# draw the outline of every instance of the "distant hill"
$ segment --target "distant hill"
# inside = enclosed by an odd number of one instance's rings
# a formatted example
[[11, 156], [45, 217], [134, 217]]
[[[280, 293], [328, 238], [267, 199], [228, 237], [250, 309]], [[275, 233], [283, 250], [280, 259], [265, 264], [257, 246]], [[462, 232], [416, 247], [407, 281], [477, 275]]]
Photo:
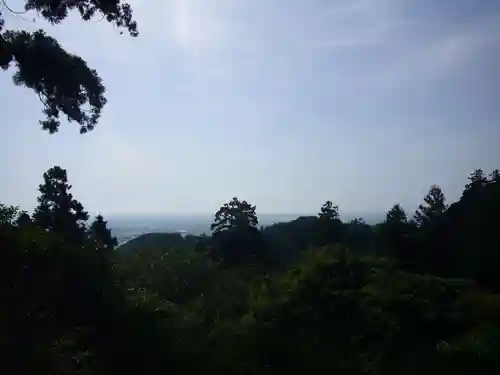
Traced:
[[[108, 223], [113, 235], [117, 238], [119, 244], [122, 245], [133, 239], [145, 234], [166, 234], [182, 232], [197, 236], [203, 234], [211, 235], [210, 225], [213, 220], [211, 215], [203, 215], [165, 215], [159, 216], [151, 215], [107, 216]], [[302, 221], [304, 217], [310, 217], [312, 216], [297, 214], [275, 214], [265, 213], [258, 215], [259, 219], [259, 226], [266, 227], [273, 226], [273, 224], [278, 224]], [[341, 214], [341, 218], [345, 223], [356, 217], [362, 217], [367, 224], [375, 224], [385, 219], [385, 214], [368, 213], [363, 215], [348, 214]], [[292, 224], [295, 227], [298, 223]]]
[[191, 248], [196, 245], [197, 241], [199, 240], [199, 236], [189, 235], [185, 235], [178, 233], [149, 233], [140, 235], [118, 247], [118, 250], [122, 252], [132, 252], [144, 250], [165, 250], [171, 248], [175, 248], [179, 249], [186, 248]]

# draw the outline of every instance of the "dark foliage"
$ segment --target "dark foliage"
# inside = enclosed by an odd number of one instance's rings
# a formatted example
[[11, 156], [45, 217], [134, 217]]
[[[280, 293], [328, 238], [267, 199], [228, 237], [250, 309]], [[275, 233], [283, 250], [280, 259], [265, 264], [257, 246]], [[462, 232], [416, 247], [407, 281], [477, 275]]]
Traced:
[[339, 211], [338, 206], [334, 206], [331, 201], [327, 201], [321, 208], [320, 212], [318, 215], [318, 244], [323, 245], [339, 242], [345, 238], [344, 232], [344, 228], [340, 219], [339, 218]]
[[68, 184], [67, 171], [56, 165], [43, 174], [44, 183], [38, 187], [41, 194], [38, 198], [38, 205], [33, 214], [33, 222], [38, 228], [58, 234], [69, 242], [77, 245], [82, 244], [85, 238], [85, 224], [88, 219], [88, 214], [84, 209], [81, 203], [76, 200], [70, 192], [72, 186]]
[[178, 234], [153, 234], [142, 236], [112, 252], [116, 243], [102, 215], [90, 223], [82, 205], [71, 195], [66, 170], [56, 166], [45, 173], [38, 205], [32, 218], [17, 207], [0, 205], [0, 290], [5, 307], [0, 314], [2, 354], [1, 373], [84, 374], [149, 373], [285, 374], [303, 372], [327, 372], [343, 374], [452, 374], [497, 373], [500, 369], [500, 295], [490, 292], [498, 289], [499, 242], [495, 232], [499, 225], [500, 193], [496, 175], [483, 179], [473, 178], [460, 200], [441, 210], [443, 199], [426, 199], [420, 211], [425, 219], [410, 223], [400, 205], [391, 208], [384, 223], [370, 227], [359, 218], [343, 224], [328, 203], [318, 217], [303, 217], [288, 223], [280, 223], [258, 230], [255, 206], [233, 199], [217, 213], [213, 236], [182, 236]]
[[114, 250], [118, 244], [116, 238], [112, 236], [111, 231], [107, 226], [107, 223], [104, 219], [102, 215], [98, 215], [94, 221], [91, 224], [87, 232], [88, 239], [94, 246], [97, 250], [102, 251], [108, 252]]
[[[61, 123], [60, 114], [66, 115], [68, 121], [75, 121], [80, 127], [80, 132], [85, 133], [93, 129], [97, 124], [106, 101], [105, 90], [101, 79], [95, 70], [89, 68], [83, 59], [65, 51], [56, 40], [47, 35], [42, 29], [32, 32], [5, 29], [5, 22], [0, 11], [0, 67], [4, 70], [14, 67], [15, 71], [13, 78], [15, 85], [23, 85], [33, 90], [39, 97], [43, 105], [44, 119], [40, 121], [42, 128], [52, 133], [57, 132]], [[132, 20], [132, 11], [129, 4], [123, 4], [118, 0], [99, 1], [95, 0], [25, 0], [25, 11], [36, 11], [38, 15], [53, 24], [61, 23], [71, 10], [77, 10], [85, 22], [98, 15], [120, 28], [128, 30], [131, 36], [138, 36], [137, 24]]]
[[[402, 266], [409, 270], [434, 274], [446, 277], [462, 277], [472, 279], [493, 290], [499, 290], [500, 284], [498, 269], [500, 262], [500, 241], [494, 230], [500, 226], [500, 187], [495, 170], [488, 179], [482, 170], [476, 170], [469, 178], [469, 183], [465, 186], [463, 194], [459, 201], [452, 203], [448, 208], [444, 203], [444, 194], [434, 186], [425, 198], [426, 206], [421, 206], [416, 223], [406, 223], [403, 217], [391, 213], [384, 227], [384, 232], [394, 234], [386, 239], [385, 243], [393, 256], [399, 260]], [[390, 216], [398, 216], [395, 220], [388, 220]]]
[[210, 249], [210, 253], [214, 259], [222, 261], [226, 264], [231, 265], [246, 263], [256, 263], [261, 264], [267, 261], [267, 252], [265, 248], [266, 245], [261, 233], [257, 228], [258, 220], [256, 213], [256, 207], [245, 201], [240, 201], [235, 196], [232, 200], [222, 206], [215, 215], [213, 223], [210, 228], [212, 231], [212, 245]]

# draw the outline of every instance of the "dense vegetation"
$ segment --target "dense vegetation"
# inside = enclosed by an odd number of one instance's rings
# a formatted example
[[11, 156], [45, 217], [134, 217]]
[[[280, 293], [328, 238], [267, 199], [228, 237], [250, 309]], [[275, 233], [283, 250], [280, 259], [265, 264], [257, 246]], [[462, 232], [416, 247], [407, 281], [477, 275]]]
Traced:
[[99, 216], [90, 224], [82, 204], [72, 196], [65, 169], [55, 166], [44, 174], [37, 206], [32, 215], [10, 206], [0, 206], [0, 222], [2, 293], [6, 308], [2, 314], [2, 340], [8, 357], [2, 364], [9, 373], [112, 373], [116, 371], [145, 371], [156, 374], [165, 371], [278, 374], [294, 371], [334, 371], [347, 374], [449, 373], [464, 374], [500, 369], [497, 355], [500, 343], [500, 243], [495, 231], [499, 224], [500, 190], [497, 170], [487, 179], [482, 171], [473, 172], [460, 200], [447, 207], [442, 191], [434, 185], [410, 221], [398, 204], [389, 210], [385, 222], [369, 227], [360, 218], [344, 224], [338, 217], [338, 208], [326, 201], [317, 217], [305, 217], [259, 229], [256, 207], [234, 197], [215, 214], [212, 236], [148, 235], [118, 249], [103, 217]]
[[[91, 221], [82, 204], [72, 195], [67, 171], [57, 165], [44, 173], [37, 206], [31, 214], [13, 206], [0, 205], [0, 287], [3, 305], [0, 314], [1, 374], [163, 374], [167, 373], [272, 374], [307, 373], [370, 374], [456, 374], [499, 373], [500, 364], [500, 238], [496, 232], [500, 225], [500, 174], [497, 169], [488, 176], [481, 170], [473, 171], [460, 199], [448, 206], [441, 188], [433, 185], [414, 215], [409, 218], [399, 204], [389, 209], [385, 222], [371, 226], [358, 219], [345, 223], [339, 219], [339, 208], [329, 201], [319, 208], [319, 214], [260, 229], [256, 207], [235, 197], [215, 213], [211, 236], [151, 235], [120, 251], [102, 215]], [[39, 94], [47, 107], [45, 129], [57, 131], [59, 111], [79, 123], [83, 132], [93, 129], [103, 104], [103, 88], [95, 72], [88, 69], [81, 59], [69, 55], [42, 32], [33, 34], [3, 30], [4, 22], [0, 20], [0, 65], [18, 64], [17, 83], [23, 83]], [[85, 21], [99, 11], [109, 20], [137, 35], [129, 7], [117, 1], [83, 1], [29, 0], [25, 4], [55, 24], [65, 19], [68, 11], [77, 8]], [[80, 107], [88, 101], [92, 109], [88, 118]], [[34, 65], [31, 61], [51, 61]]]

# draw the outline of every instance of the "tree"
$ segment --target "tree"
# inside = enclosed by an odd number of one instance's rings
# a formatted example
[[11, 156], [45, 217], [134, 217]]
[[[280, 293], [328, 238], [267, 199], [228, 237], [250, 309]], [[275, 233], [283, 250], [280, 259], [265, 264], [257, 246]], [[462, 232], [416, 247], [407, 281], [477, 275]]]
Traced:
[[415, 211], [414, 219], [418, 227], [420, 227], [442, 216], [448, 207], [445, 203], [445, 197], [440, 187], [436, 185], [432, 185], [428, 193], [424, 199], [425, 204], [421, 204], [416, 212]]
[[318, 224], [319, 230], [318, 239], [320, 245], [324, 245], [340, 241], [343, 237], [343, 232], [342, 223], [339, 217], [339, 211], [338, 206], [334, 206], [331, 201], [326, 201], [321, 208], [318, 214]]
[[407, 257], [402, 253], [404, 252], [410, 226], [408, 222], [406, 213], [400, 204], [396, 204], [386, 213], [386, 219], [381, 228], [384, 245], [386, 248], [385, 250], [391, 255], [401, 260], [402, 257]]
[[489, 175], [491, 183], [492, 182], [499, 182], [500, 180], [500, 170], [496, 169], [494, 169]]
[[391, 224], [406, 225], [407, 223], [407, 216], [404, 210], [400, 204], [396, 204], [390, 209], [386, 215], [386, 219], [385, 223], [387, 224]]
[[20, 215], [20, 211], [19, 207], [15, 206], [0, 204], [0, 226], [3, 225], [13, 225], [16, 221]]
[[235, 196], [232, 200], [222, 206], [215, 215], [214, 221], [211, 225], [211, 229], [215, 235], [228, 230], [236, 228], [238, 229], [257, 228], [258, 223], [258, 219], [256, 215], [256, 207], [245, 201], [240, 201]]
[[363, 218], [355, 218], [349, 221], [349, 225], [358, 226], [363, 226], [367, 225]]
[[333, 203], [330, 201], [326, 201], [321, 208], [320, 212], [318, 215], [320, 220], [328, 220], [332, 221], [339, 218], [339, 211], [338, 206], [333, 206]]
[[44, 183], [38, 187], [41, 194], [37, 199], [39, 204], [35, 210], [33, 216], [33, 221], [35, 225], [47, 231], [56, 233], [72, 243], [82, 244], [85, 238], [85, 225], [88, 218], [88, 214], [84, 209], [81, 203], [76, 200], [70, 192], [72, 187], [68, 183], [67, 174], [66, 170], [58, 166], [54, 166], [43, 174]]
[[118, 245], [116, 237], [112, 237], [111, 230], [107, 226], [107, 221], [105, 221], [102, 215], [98, 215], [94, 221], [91, 224], [88, 230], [88, 235], [91, 242], [98, 250], [103, 251], [108, 251], [113, 250]]
[[210, 253], [218, 260], [223, 260], [227, 265], [241, 264], [249, 262], [261, 263], [266, 261], [267, 252], [263, 240], [262, 234], [258, 229], [258, 219], [256, 213], [256, 207], [245, 201], [241, 201], [236, 196], [232, 200], [222, 206], [215, 215], [214, 221], [211, 225], [213, 246]]
[[487, 179], [483, 170], [481, 169], [476, 169], [468, 178], [469, 182], [465, 187], [465, 192], [467, 192], [475, 190], [480, 190], [484, 185], [487, 181]]
[[409, 224], [406, 213], [400, 204], [396, 204], [386, 213], [386, 219], [384, 223], [384, 226], [388, 232], [392, 235], [397, 235], [398, 237], [402, 234], [405, 233], [408, 228]]
[[[57, 41], [40, 29], [34, 32], [4, 29], [5, 21], [0, 10], [0, 67], [4, 70], [15, 67], [13, 78], [15, 85], [23, 85], [33, 90], [39, 97], [43, 105], [44, 119], [40, 121], [42, 128], [52, 133], [57, 132], [61, 122], [60, 115], [66, 115], [69, 122], [74, 121], [80, 126], [80, 133], [85, 133], [93, 129], [96, 125], [106, 102], [104, 94], [105, 90], [101, 79], [95, 70], [89, 68], [84, 60], [65, 51]], [[60, 24], [68, 15], [70, 10], [78, 10], [83, 21], [88, 21], [99, 14], [109, 22], [120, 28], [125, 28], [133, 38], [138, 35], [137, 24], [132, 18], [132, 9], [128, 3], [122, 4], [120, 0], [25, 0], [24, 13], [33, 11], [52, 24]], [[19, 14], [10, 9], [4, 0], [3, 5], [10, 11]]]

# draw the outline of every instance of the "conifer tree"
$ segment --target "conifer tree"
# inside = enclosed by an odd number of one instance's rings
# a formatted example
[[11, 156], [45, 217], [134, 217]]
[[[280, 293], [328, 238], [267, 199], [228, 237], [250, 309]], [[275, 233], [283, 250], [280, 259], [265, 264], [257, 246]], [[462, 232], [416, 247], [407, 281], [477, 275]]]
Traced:
[[88, 230], [88, 236], [90, 241], [98, 250], [103, 251], [107, 251], [114, 250], [118, 243], [116, 238], [112, 236], [111, 231], [107, 225], [107, 221], [105, 221], [102, 215], [98, 215], [94, 221], [91, 224]]
[[38, 198], [38, 205], [35, 210], [33, 216], [33, 223], [37, 226], [47, 231], [56, 233], [72, 243], [79, 244], [83, 244], [86, 230], [85, 226], [88, 219], [88, 214], [84, 209], [82, 204], [74, 198], [70, 191], [72, 187], [68, 182], [67, 174], [66, 170], [58, 166], [54, 166], [43, 174], [44, 183], [39, 186], [39, 190], [41, 194]]
[[436, 185], [432, 185], [428, 193], [424, 199], [424, 204], [419, 205], [419, 207], [414, 216], [415, 223], [420, 227], [442, 216], [448, 207], [445, 203], [445, 197], [440, 187]]

